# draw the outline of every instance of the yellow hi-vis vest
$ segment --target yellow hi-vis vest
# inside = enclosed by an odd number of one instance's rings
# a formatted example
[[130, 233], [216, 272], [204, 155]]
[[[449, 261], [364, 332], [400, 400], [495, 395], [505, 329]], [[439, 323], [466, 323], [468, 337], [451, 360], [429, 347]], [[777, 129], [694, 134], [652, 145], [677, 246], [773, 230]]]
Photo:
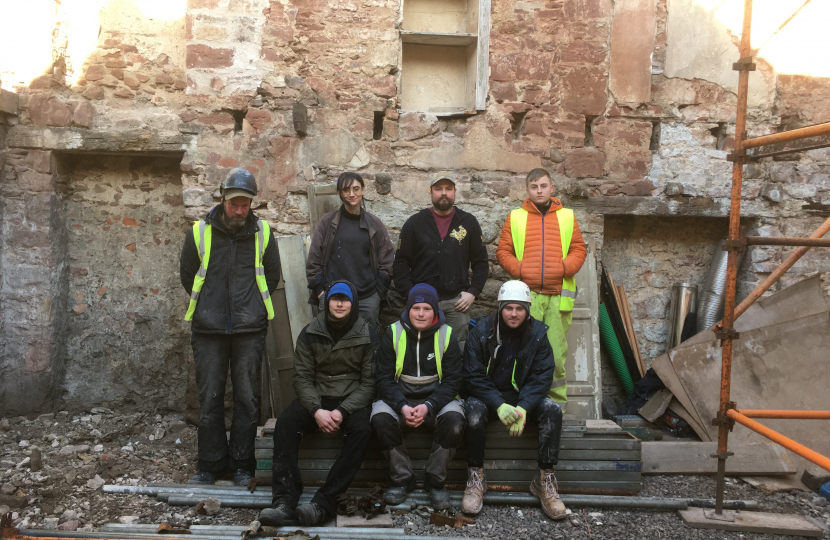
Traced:
[[[401, 376], [404, 362], [407, 344], [407, 339], [406, 332], [401, 322], [397, 321], [392, 325], [393, 337], [393, 346], [396, 356], [395, 382], [397, 382]], [[442, 357], [449, 345], [452, 329], [448, 325], [444, 324], [434, 333], [434, 352], [439, 382], [442, 378]]]
[[[195, 277], [188, 309], [185, 317], [185, 321], [192, 321], [200, 292], [204, 284], [210, 257], [212, 234], [212, 226], [202, 219], [193, 223], [193, 230], [194, 238], [201, 263], [200, 267]], [[255, 236], [255, 277], [258, 288], [267, 311], [267, 320], [274, 319], [274, 310], [267, 283], [262, 258], [270, 239], [270, 227], [264, 220], [257, 220], [258, 230]]]
[[[522, 208], [511, 210], [510, 218], [511, 232], [515, 254], [520, 262], [523, 258], [523, 254], [527, 227], [528, 211]], [[555, 212], [559, 226], [563, 261], [567, 256], [573, 233], [575, 221], [574, 214], [571, 209], [561, 208]], [[560, 305], [560, 311], [568, 312], [572, 311], [577, 294], [577, 289], [574, 277], [563, 277]], [[544, 269], [544, 260], [541, 265]]]

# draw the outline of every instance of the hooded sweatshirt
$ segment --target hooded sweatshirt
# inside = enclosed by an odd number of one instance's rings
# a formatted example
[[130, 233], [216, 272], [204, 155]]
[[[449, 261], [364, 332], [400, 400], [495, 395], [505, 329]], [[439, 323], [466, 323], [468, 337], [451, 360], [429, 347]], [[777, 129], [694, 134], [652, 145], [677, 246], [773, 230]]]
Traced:
[[[400, 380], [395, 380], [396, 355], [393, 344], [394, 338], [394, 329], [390, 326], [382, 338], [376, 358], [375, 373], [379, 397], [385, 401], [393, 410], [400, 411], [404, 405], [416, 402], [424, 402], [430, 410], [430, 414], [436, 413], [456, 397], [461, 385], [462, 355], [455, 336], [451, 334], [449, 346], [442, 356], [442, 377], [439, 381], [434, 348], [435, 334], [445, 322], [445, 316], [438, 306], [438, 295], [430, 285], [418, 284], [411, 289], [406, 307], [401, 317], [401, 322], [406, 333], [406, 350]], [[433, 306], [436, 315], [431, 326], [425, 330], [419, 331], [412, 326], [409, 314], [413, 304], [425, 302]]]

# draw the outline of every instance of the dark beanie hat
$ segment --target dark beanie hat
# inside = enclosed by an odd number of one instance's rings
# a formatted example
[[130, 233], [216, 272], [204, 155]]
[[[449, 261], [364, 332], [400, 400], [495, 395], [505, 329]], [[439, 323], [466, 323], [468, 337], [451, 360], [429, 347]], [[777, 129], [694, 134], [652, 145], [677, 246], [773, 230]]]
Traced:
[[432, 286], [424, 283], [420, 283], [415, 285], [410, 291], [408, 296], [407, 305], [405, 311], [408, 319], [408, 314], [413, 305], [417, 303], [427, 303], [432, 307], [437, 317], [441, 312], [437, 292]]

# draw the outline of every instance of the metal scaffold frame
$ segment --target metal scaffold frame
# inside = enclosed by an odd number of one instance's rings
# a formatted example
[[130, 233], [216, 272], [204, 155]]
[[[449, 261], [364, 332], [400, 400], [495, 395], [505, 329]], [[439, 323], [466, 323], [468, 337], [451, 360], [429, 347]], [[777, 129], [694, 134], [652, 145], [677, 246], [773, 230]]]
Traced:
[[[804, 419], [830, 419], [830, 411], [741, 410], [730, 399], [730, 393], [733, 341], [740, 337], [734, 328], [734, 322], [742, 314], [812, 247], [830, 247], [830, 239], [821, 238], [830, 230], [830, 218], [808, 238], [779, 238], [744, 236], [740, 226], [741, 194], [744, 163], [757, 159], [830, 146], [830, 123], [822, 124], [754, 138], [747, 138], [746, 127], [749, 72], [755, 70], [751, 48], [751, 25], [753, 0], [745, 0], [739, 62], [733, 63], [733, 69], [739, 72], [736, 121], [735, 150], [726, 158], [733, 162], [731, 204], [729, 218], [729, 237], [722, 249], [729, 251], [723, 321], [716, 326], [716, 335], [722, 342], [722, 369], [719, 413], [712, 423], [719, 426], [717, 453], [712, 456], [718, 459], [715, 514], [723, 515], [726, 459], [733, 453], [728, 452], [728, 434], [736, 422], [830, 471], [830, 459], [753, 420], [752, 418]], [[772, 245], [799, 246], [736, 307], [738, 256], [748, 245]]]

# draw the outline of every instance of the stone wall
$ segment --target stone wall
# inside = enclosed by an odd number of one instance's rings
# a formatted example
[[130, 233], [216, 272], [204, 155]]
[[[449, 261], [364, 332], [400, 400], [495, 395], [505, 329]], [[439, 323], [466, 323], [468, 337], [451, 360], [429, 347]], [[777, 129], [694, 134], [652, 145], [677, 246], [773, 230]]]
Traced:
[[172, 158], [123, 157], [91, 158], [78, 156], [67, 160], [69, 187], [66, 203], [70, 262], [69, 297], [72, 305], [68, 331], [63, 399], [69, 406], [82, 406], [91, 402], [142, 408], [146, 402], [161, 409], [175, 409], [182, 403], [187, 380], [182, 352], [189, 344], [188, 331], [183, 320], [186, 296], [179, 282], [179, 256], [185, 228], [179, 160]]
[[[255, 210], [281, 234], [309, 234], [308, 186], [329, 183], [345, 170], [357, 170], [367, 179], [366, 205], [386, 222], [394, 239], [407, 216], [428, 204], [428, 180], [436, 170], [451, 169], [459, 181], [458, 204], [480, 218], [491, 259], [491, 279], [474, 313], [492, 308], [497, 284], [505, 277], [494, 260], [497, 235], [508, 211], [524, 198], [524, 173], [539, 165], [551, 169], [558, 196], [575, 209], [584, 235], [595, 243], [594, 252], [631, 290], [637, 334], [649, 358], [662, 350], [667, 288], [677, 279], [700, 279], [729, 209], [731, 164], [725, 159], [733, 144], [737, 76], [728, 68], [738, 58], [732, 0], [710, 9], [693, 0], [492, 0], [487, 102], [483, 111], [447, 116], [401, 109], [400, 3], [396, 0], [188, 0], [186, 12], [153, 16], [139, 0], [107, 0], [93, 25], [68, 8], [56, 8], [53, 33], [32, 32], [20, 46], [36, 46], [50, 35], [53, 63], [42, 75], [24, 82], [19, 73], [3, 72], [2, 87], [19, 93], [19, 113], [8, 116], [7, 155], [3, 173], [0, 311], [4, 345], [0, 361], [2, 375], [40, 381], [38, 388], [67, 388], [66, 399], [79, 406], [116, 399], [103, 390], [92, 397], [76, 379], [98, 362], [86, 353], [110, 348], [120, 327], [135, 324], [133, 349], [113, 347], [109, 362], [126, 365], [145, 357], [177, 374], [176, 353], [182, 347], [178, 313], [185, 305], [170, 275], [157, 266], [158, 258], [172, 258], [181, 238], [174, 220], [197, 218], [218, 201], [218, 185], [232, 167], [245, 167], [255, 174], [261, 187]], [[764, 3], [755, 7], [759, 44], [793, 45], [793, 59], [762, 46], [752, 80], [748, 132], [753, 136], [830, 120], [830, 70], [819, 56], [809, 66], [815, 77], [790, 66], [812, 48], [797, 47], [824, 7], [813, 1], [779, 32], [770, 34], [787, 19]], [[759, 234], [808, 235], [830, 212], [830, 152], [818, 150], [747, 166], [742, 211]], [[69, 269], [96, 267], [97, 257], [88, 247], [126, 241], [124, 218], [151, 219], [144, 227], [162, 242], [145, 259], [115, 243], [109, 269], [133, 256], [133, 276], [111, 286], [121, 291], [96, 294], [109, 278], [92, 272], [81, 277]], [[740, 278], [741, 295], [777, 266], [789, 249], [752, 248]], [[125, 175], [132, 162], [120, 155], [168, 157], [179, 164], [180, 181], [173, 183], [171, 165], [155, 176], [154, 164], [136, 165], [141, 183]], [[810, 253], [783, 282], [830, 269], [826, 253]], [[115, 400], [126, 404], [144, 383], [108, 375], [115, 389], [134, 385]], [[181, 396], [174, 396], [145, 403], [148, 408], [180, 407]], [[139, 347], [144, 330], [163, 338]], [[99, 234], [100, 219], [114, 221], [108, 234]], [[178, 189], [182, 207], [164, 206]], [[137, 319], [153, 305], [157, 311], [143, 324]], [[54, 0], [30, 0], [34, 5], [57, 6]], [[150, 201], [146, 210], [126, 206]], [[76, 161], [75, 153], [97, 156]], [[61, 163], [74, 166], [65, 176]], [[163, 223], [151, 221], [161, 211]]]

